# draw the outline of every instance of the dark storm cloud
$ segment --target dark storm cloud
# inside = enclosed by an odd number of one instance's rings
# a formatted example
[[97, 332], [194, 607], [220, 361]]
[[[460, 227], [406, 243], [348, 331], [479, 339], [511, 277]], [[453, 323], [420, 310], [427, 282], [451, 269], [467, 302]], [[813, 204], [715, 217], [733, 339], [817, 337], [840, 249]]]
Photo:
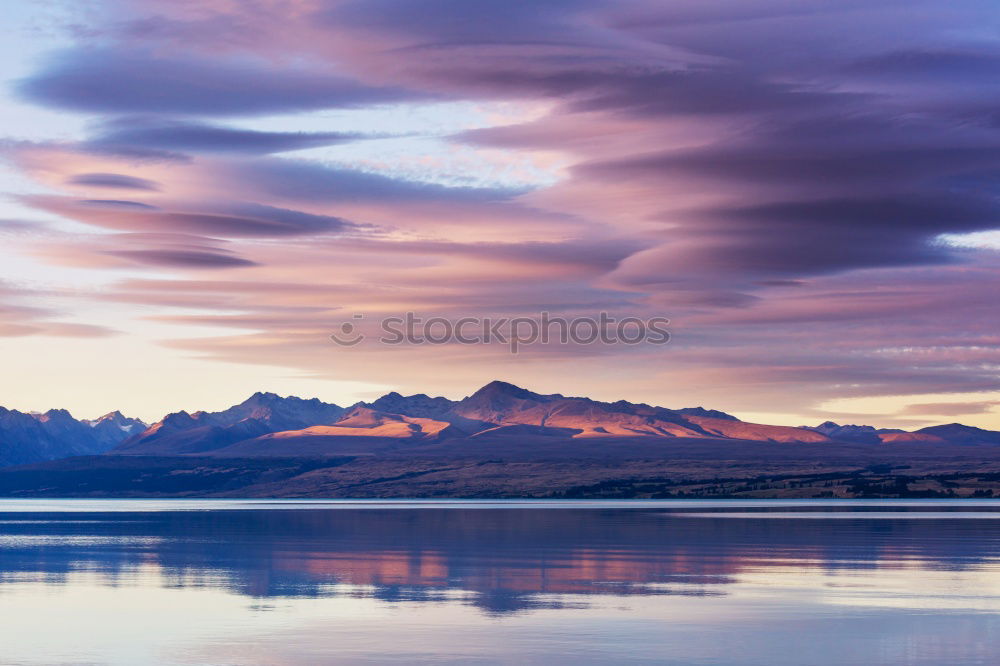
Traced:
[[363, 134], [332, 132], [272, 132], [241, 129], [197, 123], [169, 121], [118, 121], [105, 127], [100, 133], [85, 144], [87, 148], [112, 149], [133, 149], [137, 147], [147, 149], [200, 153], [266, 154], [332, 145], [364, 138]]
[[347, 77], [329, 74], [329, 67], [310, 69], [294, 66], [277, 66], [258, 60], [223, 60], [218, 58], [162, 57], [140, 51], [74, 49], [53, 57], [46, 68], [17, 84], [19, 92], [28, 99], [48, 106], [86, 112], [189, 114], [200, 115], [246, 115], [386, 103], [426, 97], [400, 88], [369, 86]]

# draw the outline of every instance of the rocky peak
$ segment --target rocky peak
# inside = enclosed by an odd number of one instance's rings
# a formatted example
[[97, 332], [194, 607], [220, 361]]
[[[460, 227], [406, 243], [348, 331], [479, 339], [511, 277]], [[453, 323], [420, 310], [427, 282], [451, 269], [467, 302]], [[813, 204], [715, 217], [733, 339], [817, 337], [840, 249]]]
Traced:
[[37, 420], [41, 422], [62, 422], [75, 421], [69, 411], [64, 409], [51, 409], [36, 416]]
[[562, 396], [546, 396], [535, 393], [504, 381], [494, 380], [484, 386], [475, 392], [469, 399], [500, 398], [514, 398], [522, 400], [528, 400], [543, 401]]
[[456, 403], [444, 397], [431, 397], [425, 394], [417, 394], [409, 396], [404, 396], [397, 392], [391, 392], [370, 403], [358, 403], [362, 406], [368, 406], [376, 410], [391, 413], [398, 413], [416, 417], [435, 418], [442, 418], [452, 411]]
[[740, 421], [737, 417], [719, 410], [707, 409], [700, 406], [696, 407], [691, 407], [672, 410], [682, 415], [703, 417], [734, 421]]

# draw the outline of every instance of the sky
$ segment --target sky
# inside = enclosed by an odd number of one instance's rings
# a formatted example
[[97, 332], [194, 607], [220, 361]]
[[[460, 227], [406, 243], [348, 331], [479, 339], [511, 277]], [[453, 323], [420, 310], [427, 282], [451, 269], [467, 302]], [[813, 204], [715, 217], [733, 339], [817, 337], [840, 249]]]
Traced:
[[[91, 3], [11, 0], [0, 13], [0, 405], [27, 411], [61, 407], [88, 418], [116, 409], [151, 421], [178, 409], [222, 409], [260, 390], [349, 404], [394, 390], [459, 398], [496, 378], [534, 390], [679, 407], [702, 405], [761, 422], [794, 425], [833, 421], [910, 428], [956, 421], [1000, 430], [1000, 77], [1000, 10], [989, 1], [629, 0], [247, 0], [97, 0]], [[671, 320], [667, 345], [530, 345], [514, 356], [504, 344], [381, 345], [374, 341], [379, 320], [408, 313], [454, 320], [465, 317], [662, 317]], [[364, 344], [345, 348], [329, 339], [347, 321], [369, 336]]]

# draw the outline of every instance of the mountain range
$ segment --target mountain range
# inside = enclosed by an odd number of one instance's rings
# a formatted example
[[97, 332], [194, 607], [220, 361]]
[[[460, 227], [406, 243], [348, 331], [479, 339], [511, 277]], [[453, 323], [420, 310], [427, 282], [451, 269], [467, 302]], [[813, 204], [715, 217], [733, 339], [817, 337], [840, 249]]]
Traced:
[[820, 433], [796, 428], [745, 423], [726, 413], [700, 408], [671, 409], [621, 401], [610, 403], [557, 394], [543, 395], [500, 381], [493, 381], [459, 402], [423, 394], [405, 396], [392, 392], [370, 403], [359, 403], [345, 409], [335, 405], [258, 393], [242, 404], [219, 413], [173, 414], [120, 444], [112, 453], [124, 455], [209, 455], [217, 457], [331, 455], [384, 452], [402, 447], [458, 445], [464, 443], [506, 443], [542, 439], [547, 446], [560, 445], [572, 447], [573, 440], [611, 437], [646, 438], [717, 438], [778, 442], [824, 442], [833, 440]]
[[497, 498], [838, 497], [1000, 497], [1000, 433], [960, 424], [939, 425], [910, 431], [828, 422], [806, 428], [749, 423], [724, 412], [700, 407], [676, 408], [539, 393], [495, 380], [461, 400], [395, 393], [345, 407], [318, 401], [258, 392], [239, 404], [219, 412], [176, 412], [149, 426], [115, 412], [93, 421], [78, 421], [62, 409], [35, 415], [0, 409], [0, 497], [273, 497], [328, 498], [435, 497]]
[[911, 432], [860, 425], [840, 425], [830, 421], [814, 426], [792, 427], [748, 423], [724, 412], [698, 407], [674, 409], [624, 401], [606, 402], [557, 394], [539, 394], [502, 381], [493, 381], [462, 400], [391, 392], [369, 403], [361, 402], [346, 408], [317, 400], [256, 393], [243, 402], [220, 412], [175, 412], [151, 426], [115, 411], [91, 422], [76, 420], [65, 409], [29, 414], [0, 408], [0, 465], [15, 465], [82, 455], [250, 457], [314, 457], [384, 453], [398, 450], [431, 451], [476, 445], [499, 451], [518, 446], [569, 454], [584, 441], [594, 445], [605, 439], [617, 448], [625, 441], [648, 442], [679, 440], [743, 441], [788, 444], [890, 444], [913, 443], [941, 445], [1000, 444], [1000, 433], [958, 424], [932, 426]]
[[25, 413], [0, 407], [0, 465], [12, 465], [84, 455], [101, 454], [111, 450], [130, 437], [141, 434], [149, 426], [140, 420], [125, 417], [118, 410], [93, 420], [76, 420], [67, 410], [53, 409], [43, 413]]

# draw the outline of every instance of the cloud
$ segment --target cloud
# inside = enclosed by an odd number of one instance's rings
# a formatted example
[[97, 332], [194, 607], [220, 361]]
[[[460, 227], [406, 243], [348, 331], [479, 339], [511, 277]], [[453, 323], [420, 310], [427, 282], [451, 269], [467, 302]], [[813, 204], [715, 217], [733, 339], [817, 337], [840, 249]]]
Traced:
[[86, 142], [86, 148], [109, 151], [142, 149], [202, 153], [267, 154], [333, 145], [365, 138], [364, 134], [345, 132], [270, 132], [231, 128], [199, 123], [175, 121], [119, 121], [106, 125], [100, 133]]
[[40, 328], [39, 334], [57, 337], [86, 338], [98, 338], [109, 337], [119, 335], [118, 331], [107, 327], [96, 325], [65, 322], [54, 322], [46, 324]]
[[[730, 274], [733, 287], [747, 279], [791, 279], [828, 272], [890, 266], [940, 264], [963, 259], [951, 248], [936, 241], [940, 235], [995, 229], [1000, 223], [1000, 212], [988, 184], [1000, 165], [994, 137], [960, 139], [935, 121], [901, 123], [870, 115], [821, 122], [826, 116], [783, 123], [773, 119], [755, 133], [704, 146], [587, 163], [574, 168], [579, 181], [631, 189], [650, 201], [647, 215], [670, 229], [663, 234], [671, 242], [631, 260], [631, 284], [702, 280], [708, 285]], [[679, 189], [716, 192], [691, 205], [677, 204], [655, 193], [670, 181]], [[657, 200], [664, 209], [654, 210]]]
[[37, 241], [32, 247], [34, 254], [56, 264], [84, 268], [132, 269], [139, 268], [172, 268], [182, 270], [212, 270], [258, 266], [257, 262], [242, 257], [228, 247], [229, 243], [220, 239], [186, 234], [168, 233], [66, 234], [50, 232], [43, 241]]
[[122, 189], [149, 191], [156, 191], [160, 189], [158, 184], [150, 180], [121, 174], [109, 173], [86, 173], [75, 175], [66, 180], [70, 184], [101, 188]]
[[569, 112], [610, 111], [644, 116], [704, 114], [737, 115], [741, 114], [837, 108], [858, 101], [859, 94], [832, 91], [802, 83], [775, 82], [760, 78], [751, 71], [726, 66], [604, 67], [597, 69], [579, 69], [565, 68], [550, 72], [525, 70], [520, 68], [492, 69], [484, 72], [456, 65], [454, 70], [444, 72], [449, 80], [464, 80], [472, 88], [488, 88], [514, 95], [534, 95], [563, 100]]
[[[44, 298], [55, 295], [49, 292], [7, 284], [0, 280], [0, 338], [14, 338], [40, 335], [44, 336], [86, 338], [99, 338], [117, 335], [119, 332], [111, 328], [98, 325], [59, 321], [67, 314], [54, 308], [40, 305]], [[32, 305], [26, 305], [23, 301], [30, 301]]]
[[496, 261], [517, 265], [574, 268], [590, 272], [596, 275], [612, 270], [623, 260], [642, 247], [642, 243], [635, 239], [606, 238], [602, 239], [567, 239], [560, 242], [489, 242], [463, 243], [443, 241], [395, 241], [358, 239], [345, 242], [345, 247], [356, 248], [374, 253], [437, 256], [445, 258], [464, 257], [480, 261]]
[[881, 77], [898, 80], [916, 80], [947, 83], [954, 82], [956, 77], [963, 81], [974, 80], [978, 82], [990, 81], [1000, 65], [1000, 54], [994, 52], [946, 50], [912, 49], [889, 52], [857, 59], [845, 67], [846, 73], [871, 77]]
[[559, 31], [573, 27], [576, 17], [601, 3], [590, 0], [542, 0], [526, 5], [513, 4], [500, 0], [484, 0], [471, 4], [462, 0], [422, 0], [415, 2], [404, 0], [353, 0], [333, 6], [320, 15], [331, 26], [367, 30], [380, 34], [388, 32], [423, 43], [432, 42], [488, 44], [503, 40], [559, 42]]
[[313, 234], [335, 233], [356, 230], [362, 228], [337, 217], [312, 214], [290, 209], [251, 203], [191, 204], [168, 208], [129, 200], [83, 200], [46, 195], [26, 196], [25, 201], [38, 208], [96, 226], [125, 231], [205, 234], [226, 237], [280, 237]]
[[856, 134], [840, 137], [845, 143], [836, 144], [838, 131], [845, 130], [834, 123], [813, 123], [783, 128], [785, 135], [809, 130], [823, 139], [807, 143], [785, 142], [770, 132], [754, 144], [735, 142], [726, 145], [635, 156], [620, 160], [589, 163], [577, 167], [581, 176], [658, 179], [673, 178], [689, 182], [696, 179], [715, 181], [720, 184], [756, 184], [789, 190], [828, 191], [848, 188], [853, 191], [890, 186], [901, 187], [948, 175], [996, 169], [996, 141], [975, 145], [928, 145], [925, 139], [903, 147], [873, 136], [869, 142], [858, 146], [845, 142], [864, 141], [864, 136]]
[[108, 255], [131, 260], [147, 265], [186, 268], [230, 268], [256, 265], [254, 262], [226, 254], [201, 251], [160, 249], [156, 250], [131, 250], [107, 251]]
[[956, 402], [911, 404], [901, 411], [901, 415], [916, 416], [932, 415], [939, 416], [953, 416], [988, 413], [992, 411], [1000, 402], [992, 401], [984, 401], [982, 402]]
[[524, 191], [508, 188], [476, 187], [454, 187], [433, 183], [407, 180], [345, 167], [332, 166], [311, 162], [272, 158], [228, 164], [223, 167], [227, 175], [252, 188], [257, 188], [273, 195], [301, 201], [339, 201], [370, 200], [398, 202], [498, 202], [512, 199]]
[[43, 69], [18, 83], [17, 90], [28, 100], [48, 106], [82, 112], [146, 113], [236, 116], [330, 108], [341, 108], [425, 98], [422, 94], [400, 88], [366, 85], [345, 76], [330, 74], [328, 67], [307, 67], [295, 64], [279, 66], [252, 57], [227, 59], [168, 56], [138, 49], [101, 49], [77, 48], [54, 55]]

